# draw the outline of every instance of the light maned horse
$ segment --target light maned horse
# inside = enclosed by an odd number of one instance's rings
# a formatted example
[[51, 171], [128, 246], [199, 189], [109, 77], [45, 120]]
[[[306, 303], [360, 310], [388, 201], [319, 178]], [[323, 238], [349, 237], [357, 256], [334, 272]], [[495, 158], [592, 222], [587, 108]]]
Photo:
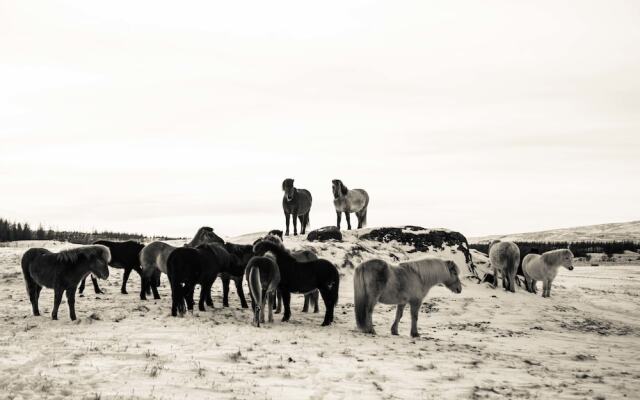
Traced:
[[519, 248], [515, 243], [506, 241], [493, 241], [489, 247], [489, 259], [494, 272], [494, 285], [497, 289], [498, 283], [498, 273], [501, 273], [503, 288], [512, 292], [515, 292], [516, 280], [516, 275], [520, 260], [520, 252]]
[[264, 310], [266, 304], [268, 308], [268, 322], [273, 323], [273, 303], [272, 299], [275, 295], [278, 286], [280, 282], [280, 271], [275, 257], [270, 251], [261, 256], [255, 256], [250, 259], [246, 269], [246, 278], [251, 296], [254, 318], [253, 323], [258, 327], [265, 322]]
[[300, 219], [301, 229], [301, 234], [305, 234], [306, 229], [309, 224], [310, 220], [309, 214], [312, 203], [312, 197], [310, 192], [305, 189], [298, 189], [294, 187], [294, 179], [288, 178], [282, 182], [282, 189], [284, 192], [282, 203], [283, 209], [285, 215], [286, 227], [285, 235], [288, 236], [289, 232], [290, 217], [293, 217], [294, 235], [297, 235], [297, 219]]
[[351, 230], [350, 213], [355, 213], [358, 221], [358, 229], [362, 228], [366, 225], [367, 217], [367, 212], [369, 201], [368, 193], [362, 189], [356, 189], [350, 190], [344, 185], [342, 181], [337, 179], [332, 181], [332, 189], [334, 197], [334, 205], [337, 215], [337, 226], [340, 230], [341, 220], [341, 215], [344, 211], [348, 229]]
[[372, 315], [375, 305], [379, 302], [385, 304], [397, 304], [396, 316], [390, 332], [394, 335], [398, 335], [398, 325], [403, 314], [404, 306], [409, 303], [411, 311], [411, 337], [419, 337], [417, 322], [419, 313], [423, 300], [432, 287], [439, 284], [443, 284], [454, 293], [461, 293], [462, 287], [459, 277], [459, 269], [453, 261], [444, 260], [436, 257], [426, 257], [421, 259], [401, 263], [395, 266], [379, 259], [374, 259], [363, 262], [355, 269], [354, 280], [355, 315], [358, 328], [365, 333], [375, 334], [372, 319]]
[[[161, 299], [157, 289], [160, 284], [160, 279], [161, 273], [167, 274], [167, 260], [172, 251], [178, 248], [163, 242], [157, 241], [145, 246], [140, 252], [140, 263], [142, 270], [142, 289], [140, 293], [140, 298], [146, 301], [146, 294], [150, 287], [153, 292], [154, 299]], [[213, 243], [224, 243], [224, 240], [217, 236], [210, 227], [201, 227], [190, 242], [184, 245], [184, 247], [196, 247], [202, 244]]]
[[522, 266], [527, 289], [531, 293], [537, 293], [536, 285], [537, 281], [543, 281], [543, 297], [550, 297], [552, 283], [557, 275], [559, 267], [562, 266], [569, 270], [573, 270], [573, 253], [568, 249], [559, 249], [546, 252], [541, 255], [535, 254], [529, 254], [523, 259]]
[[63, 293], [66, 293], [71, 321], [76, 319], [75, 306], [75, 292], [81, 280], [91, 273], [102, 279], [107, 279], [109, 275], [108, 264], [111, 259], [110, 251], [107, 247], [100, 245], [90, 245], [55, 253], [43, 248], [33, 248], [26, 251], [22, 258], [21, 264], [27, 291], [32, 307], [33, 315], [40, 316], [38, 304], [39, 297], [42, 287], [54, 289], [54, 304], [52, 312], [52, 319], [56, 320]]

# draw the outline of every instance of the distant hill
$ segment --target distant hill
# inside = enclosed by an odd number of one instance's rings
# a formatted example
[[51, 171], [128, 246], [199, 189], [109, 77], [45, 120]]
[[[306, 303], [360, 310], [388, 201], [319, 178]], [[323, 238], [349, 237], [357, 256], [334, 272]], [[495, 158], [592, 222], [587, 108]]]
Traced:
[[469, 238], [469, 243], [478, 243], [487, 242], [496, 239], [515, 241], [542, 242], [566, 242], [589, 241], [635, 241], [640, 242], [640, 221], [632, 221], [630, 222], [614, 223], [548, 230], [536, 232], [501, 235], [494, 235], [479, 237]]

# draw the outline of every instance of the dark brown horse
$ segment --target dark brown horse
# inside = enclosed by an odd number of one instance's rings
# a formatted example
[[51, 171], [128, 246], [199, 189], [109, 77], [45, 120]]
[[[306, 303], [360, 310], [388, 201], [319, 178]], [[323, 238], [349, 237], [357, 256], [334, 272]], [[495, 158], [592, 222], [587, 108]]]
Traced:
[[285, 216], [286, 224], [285, 236], [289, 236], [289, 231], [290, 217], [293, 216], [294, 235], [297, 235], [297, 219], [299, 219], [301, 224], [301, 234], [305, 234], [306, 228], [309, 224], [310, 219], [309, 216], [310, 210], [312, 203], [312, 197], [309, 191], [305, 189], [296, 189], [294, 186], [294, 179], [288, 178], [283, 181], [282, 186], [284, 193], [282, 204]]
[[[126, 285], [132, 270], [136, 272], [142, 278], [142, 269], [140, 265], [139, 255], [144, 246], [140, 243], [132, 240], [120, 242], [105, 240], [98, 240], [93, 244], [103, 245], [109, 248], [111, 255], [110, 267], [124, 269], [123, 280], [121, 290], [121, 294], [127, 294]], [[102, 293], [95, 277], [91, 275], [92, 282], [96, 293]], [[79, 289], [79, 294], [82, 295], [85, 287], [85, 283], [86, 277], [81, 282]]]
[[107, 247], [100, 245], [91, 245], [55, 253], [43, 248], [32, 248], [25, 252], [21, 260], [23, 275], [26, 283], [26, 287], [32, 307], [33, 315], [40, 316], [38, 304], [39, 297], [42, 287], [54, 288], [54, 304], [52, 312], [52, 319], [56, 320], [63, 293], [66, 293], [71, 320], [76, 320], [75, 307], [75, 292], [78, 285], [83, 278], [92, 273], [102, 279], [106, 279], [109, 275], [108, 264], [111, 259], [110, 251]]

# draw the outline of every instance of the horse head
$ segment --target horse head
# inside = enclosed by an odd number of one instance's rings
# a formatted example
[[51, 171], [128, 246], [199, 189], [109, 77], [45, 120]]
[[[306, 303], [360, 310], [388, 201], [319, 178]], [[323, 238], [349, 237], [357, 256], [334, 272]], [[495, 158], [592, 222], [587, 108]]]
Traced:
[[446, 287], [453, 292], [459, 294], [462, 290], [462, 285], [459, 276], [459, 270], [456, 264], [452, 261], [445, 261], [446, 266], [448, 271], [449, 277], [443, 282]]
[[96, 276], [101, 279], [106, 279], [109, 277], [109, 273], [108, 264], [111, 259], [111, 255], [109, 250], [107, 247], [100, 245], [95, 246], [98, 247], [95, 251], [87, 253], [87, 257], [90, 271]]
[[295, 195], [294, 179], [288, 178], [283, 181], [282, 185], [282, 189], [285, 193], [285, 196], [287, 201], [292, 201]]
[[345, 195], [348, 193], [348, 190], [341, 180], [335, 179], [333, 180], [332, 181], [332, 189], [334, 197], [334, 199], [336, 199]]
[[568, 249], [564, 249], [561, 256], [561, 265], [568, 269], [570, 271], [574, 269], [573, 262], [573, 253]]

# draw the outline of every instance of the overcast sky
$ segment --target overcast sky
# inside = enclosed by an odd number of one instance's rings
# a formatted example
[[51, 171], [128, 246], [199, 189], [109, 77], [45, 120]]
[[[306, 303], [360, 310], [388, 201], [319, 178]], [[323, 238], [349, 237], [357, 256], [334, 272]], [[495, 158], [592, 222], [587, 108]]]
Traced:
[[640, 1], [418, 1], [228, 2], [92, 1], [36, 2], [0, 0], [0, 216], [61, 228], [106, 229], [150, 234], [191, 235], [200, 225], [209, 225], [224, 236], [284, 227], [280, 184], [285, 177], [295, 178], [296, 186], [309, 189], [313, 194], [312, 229], [335, 223], [330, 180], [340, 177], [349, 188], [364, 188], [370, 193], [369, 226], [410, 224], [454, 229], [471, 236], [640, 219]]

